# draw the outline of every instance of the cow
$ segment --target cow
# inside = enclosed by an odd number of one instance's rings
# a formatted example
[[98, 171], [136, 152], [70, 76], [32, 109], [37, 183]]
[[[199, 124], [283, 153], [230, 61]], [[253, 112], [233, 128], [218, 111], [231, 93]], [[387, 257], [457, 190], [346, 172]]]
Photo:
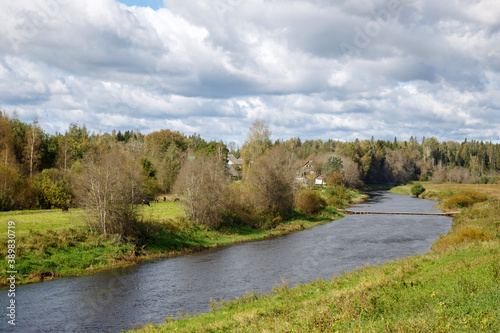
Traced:
[[175, 198], [174, 201], [175, 202], [180, 202], [180, 199], [179, 198]]
[[158, 198], [155, 198], [155, 203], [158, 203], [159, 202]]
[[67, 205], [63, 205], [62, 208], [62, 212], [68, 212], [69, 208]]
[[150, 204], [148, 200], [143, 200], [142, 202], [142, 206], [146, 205], [150, 207]]
[[163, 199], [164, 203], [166, 201], [166, 197], [164, 195]]

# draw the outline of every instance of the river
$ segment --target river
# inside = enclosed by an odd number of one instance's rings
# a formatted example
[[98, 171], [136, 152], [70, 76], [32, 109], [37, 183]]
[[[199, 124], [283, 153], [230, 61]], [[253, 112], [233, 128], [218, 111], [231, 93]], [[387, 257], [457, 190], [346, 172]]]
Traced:
[[[334, 276], [368, 264], [374, 265], [415, 254], [423, 254], [430, 250], [431, 243], [450, 229], [452, 221], [450, 217], [401, 215], [350, 215], [340, 220], [303, 231], [268, 240], [238, 244], [175, 258], [155, 260], [133, 267], [111, 270], [90, 276], [69, 278], [16, 287], [16, 325], [14, 330], [8, 325], [5, 314], [8, 303], [7, 290], [0, 290], [0, 297], [3, 316], [0, 332], [114, 332], [151, 322], [160, 324], [169, 314], [175, 317], [179, 312], [192, 314], [210, 311], [210, 299], [232, 299], [252, 291], [267, 293], [285, 279], [293, 285], [319, 279], [330, 279]], [[433, 207], [437, 202], [383, 192], [376, 192], [364, 203], [352, 209], [379, 211], [436, 213], [440, 211]]]

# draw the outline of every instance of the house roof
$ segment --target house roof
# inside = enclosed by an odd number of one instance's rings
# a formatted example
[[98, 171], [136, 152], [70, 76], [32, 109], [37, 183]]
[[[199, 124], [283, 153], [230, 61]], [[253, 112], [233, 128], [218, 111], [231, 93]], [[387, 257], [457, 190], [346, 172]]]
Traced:
[[237, 171], [236, 171], [232, 165], [228, 164], [227, 167], [229, 174], [233, 177], [239, 177], [239, 175]]
[[241, 159], [236, 159], [234, 155], [230, 154], [228, 154], [228, 162], [229, 160], [228, 164], [233, 164], [242, 165], [242, 159], [240, 158]]

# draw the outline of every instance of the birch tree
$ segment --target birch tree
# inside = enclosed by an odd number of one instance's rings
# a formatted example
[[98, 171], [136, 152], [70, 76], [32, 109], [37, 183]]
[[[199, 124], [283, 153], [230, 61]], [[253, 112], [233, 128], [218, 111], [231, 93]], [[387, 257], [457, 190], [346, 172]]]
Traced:
[[41, 160], [42, 155], [41, 148], [41, 129], [38, 122], [37, 118], [35, 117], [31, 125], [27, 128], [25, 136], [26, 140], [24, 151], [24, 159], [29, 169], [30, 177], [32, 177], [35, 167], [39, 165]]

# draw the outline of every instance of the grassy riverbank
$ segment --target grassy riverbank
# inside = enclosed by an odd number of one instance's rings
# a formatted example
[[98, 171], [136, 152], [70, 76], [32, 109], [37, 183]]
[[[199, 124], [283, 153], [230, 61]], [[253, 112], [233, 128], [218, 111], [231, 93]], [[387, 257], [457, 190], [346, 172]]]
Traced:
[[[212, 312], [181, 320], [172, 320], [168, 318], [166, 323], [160, 326], [148, 325], [137, 331], [144, 332], [307, 332], [494, 332], [500, 331], [500, 232], [500, 186], [473, 185], [474, 191], [487, 192], [488, 200], [463, 209], [462, 213], [456, 217], [449, 233], [441, 237], [432, 245], [433, 251], [425, 255], [414, 256], [377, 266], [367, 266], [334, 278], [330, 281], [321, 280], [292, 288], [285, 282], [276, 288], [268, 295], [250, 294], [235, 300], [212, 303]], [[468, 185], [444, 184], [423, 184], [430, 191], [434, 191], [433, 198], [448, 199], [458, 191], [471, 190]], [[406, 192], [406, 186], [393, 190], [399, 193]]]
[[[273, 237], [305, 229], [343, 217], [335, 208], [329, 207], [319, 214], [308, 216], [298, 213], [290, 220], [277, 223], [273, 228], [265, 230], [242, 226], [228, 226], [215, 230], [211, 230], [186, 218], [179, 203], [169, 202], [161, 202], [138, 208], [142, 220], [139, 224], [142, 236], [140, 240], [123, 239], [115, 235], [102, 235], [90, 232], [85, 223], [83, 209], [72, 209], [66, 214], [59, 209], [53, 210], [0, 212], [0, 228], [6, 231], [0, 236], [0, 253], [3, 259], [3, 266], [7, 267], [7, 237], [8, 221], [15, 221], [16, 243], [16, 255], [17, 285], [50, 280], [59, 277], [89, 275], [107, 269], [133, 265], [148, 259], [176, 256], [191, 252], [224, 245]], [[0, 273], [0, 285], [6, 285], [6, 269]]]

